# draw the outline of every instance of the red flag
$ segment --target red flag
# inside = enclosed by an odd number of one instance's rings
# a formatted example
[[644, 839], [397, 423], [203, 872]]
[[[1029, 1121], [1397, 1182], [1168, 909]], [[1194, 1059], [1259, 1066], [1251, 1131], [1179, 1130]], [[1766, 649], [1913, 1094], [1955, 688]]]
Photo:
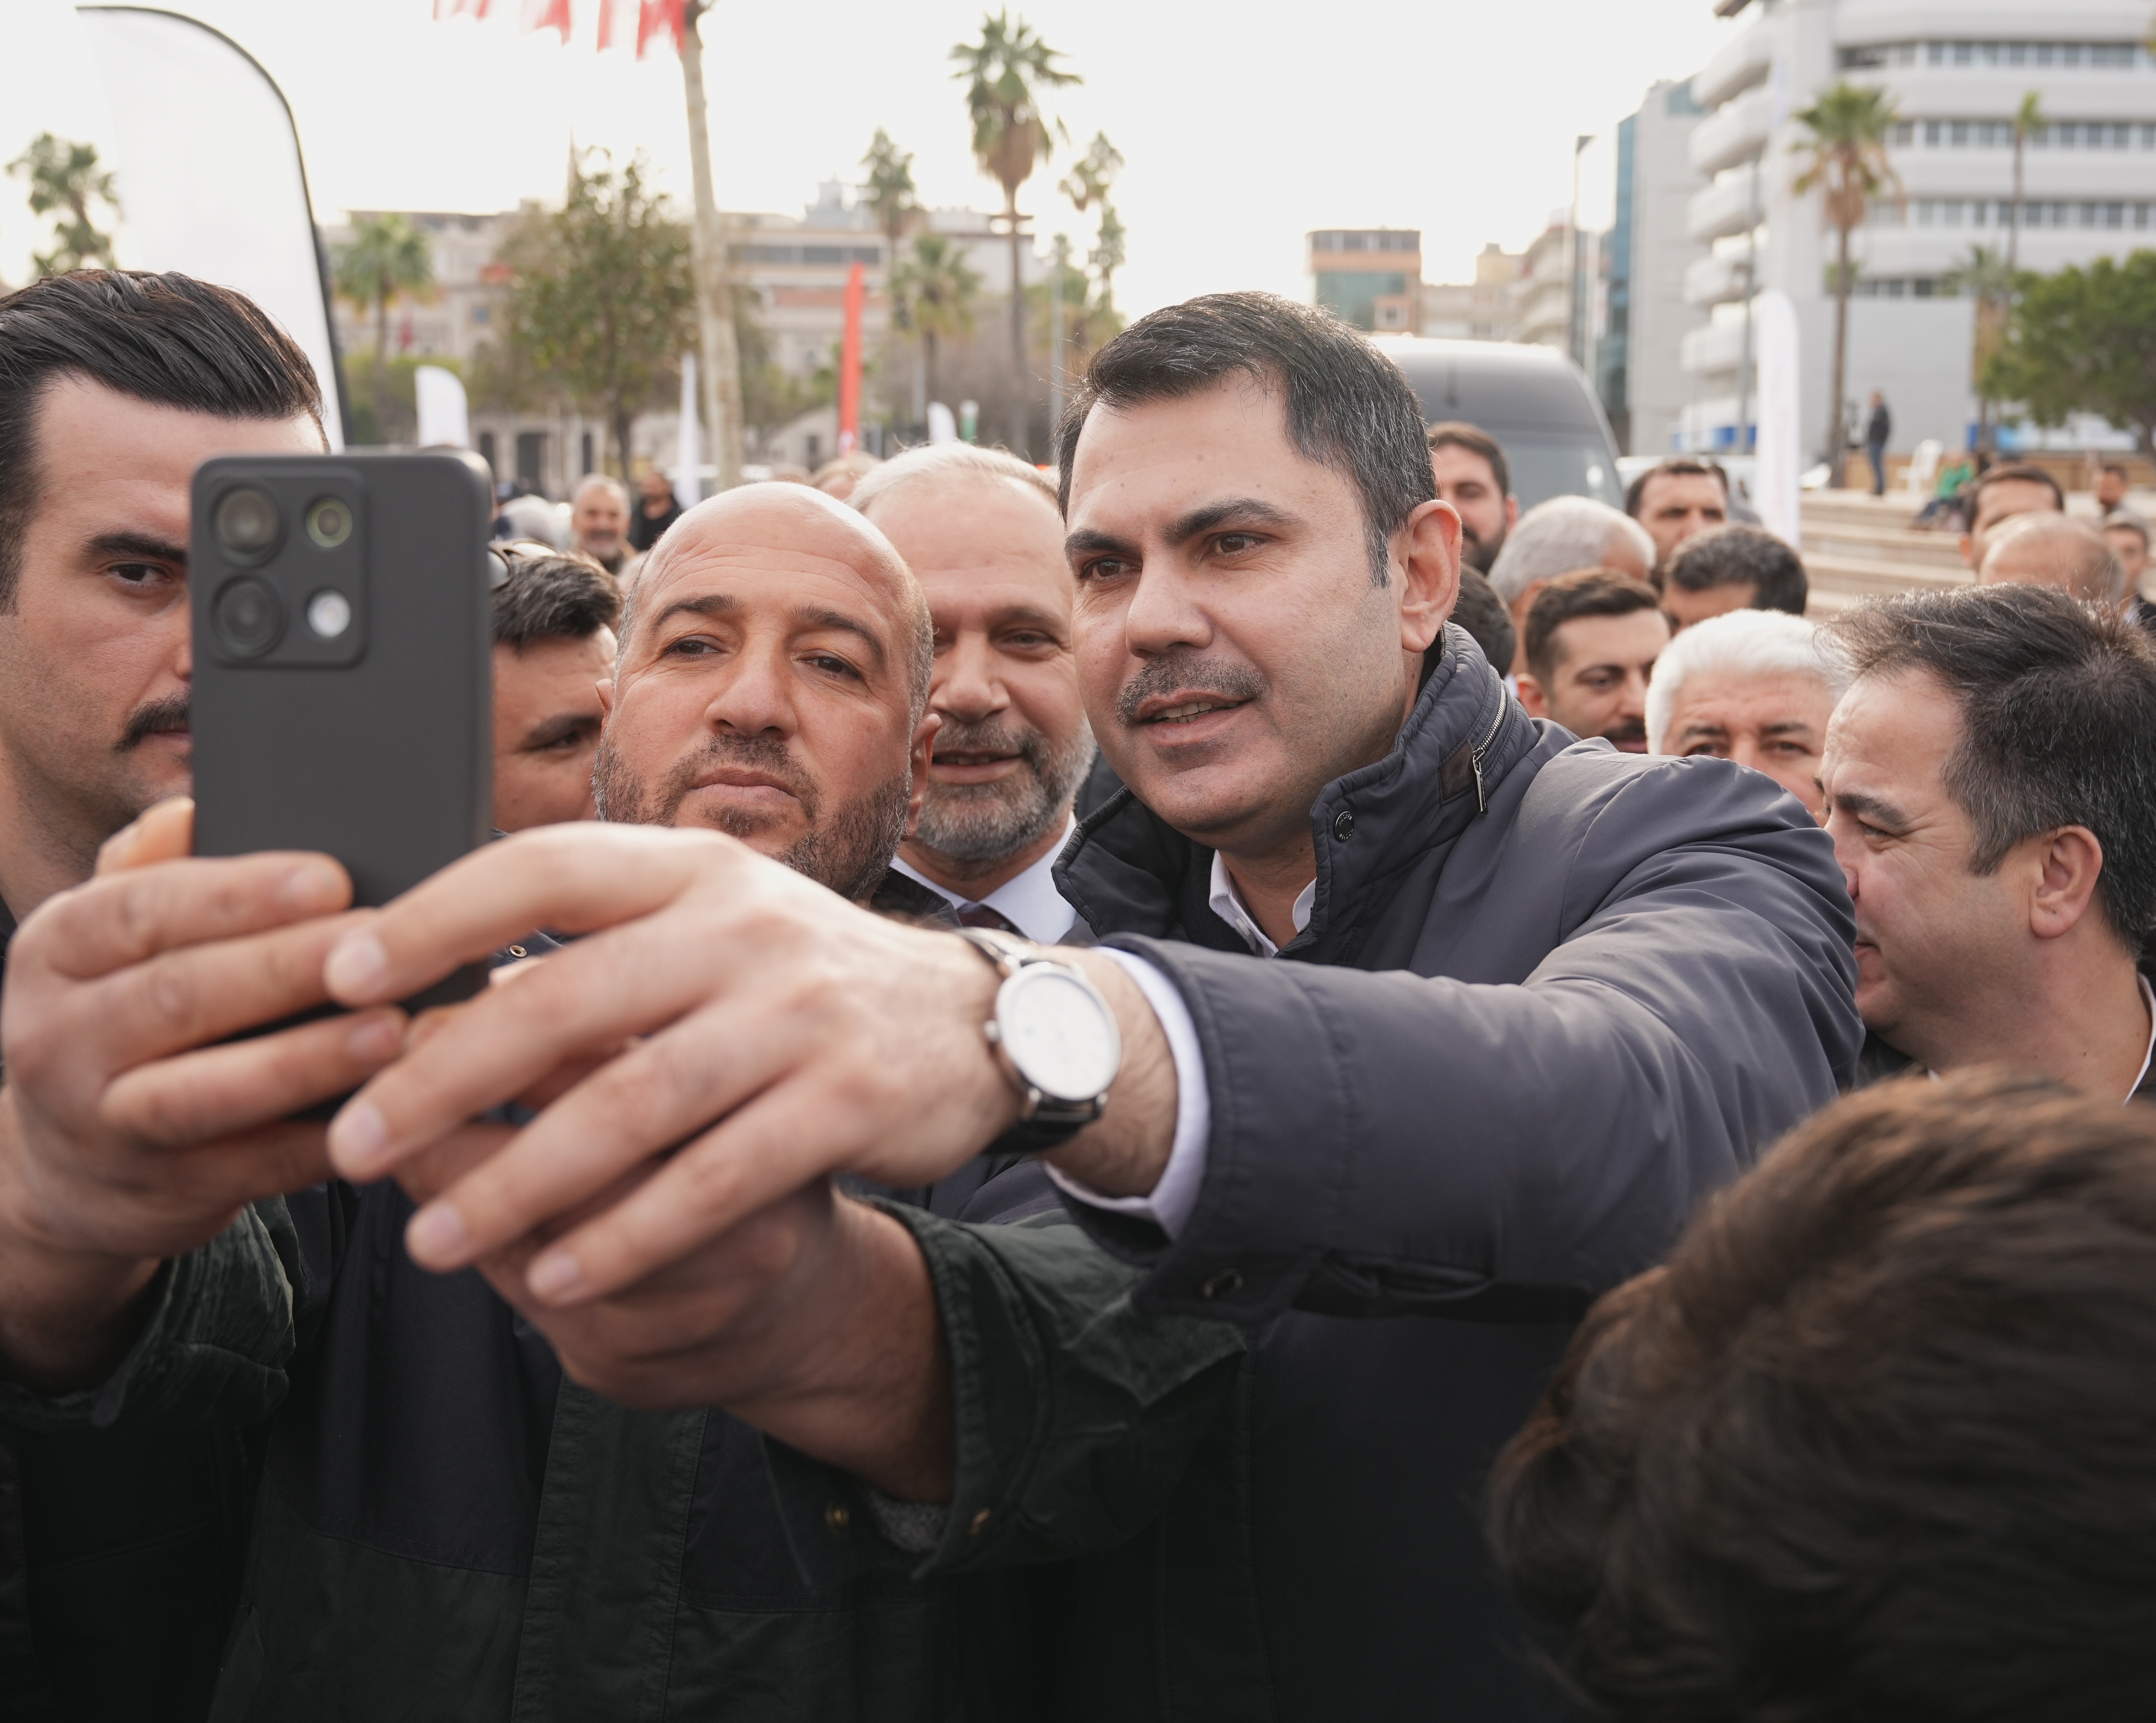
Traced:
[[490, 0], [434, 0], [434, 20], [439, 22], [458, 17], [467, 15], [483, 20], [487, 17]]
[[641, 0], [638, 38], [638, 58], [643, 58], [651, 40], [664, 32], [670, 33], [677, 54], [680, 50], [685, 28], [685, 0]]
[[600, 51], [631, 46], [631, 27], [640, 19], [640, 0], [602, 0], [597, 46]]
[[548, 28], [557, 29], [564, 44], [569, 41], [572, 33], [571, 0], [526, 0], [524, 14], [524, 29], [528, 33]]

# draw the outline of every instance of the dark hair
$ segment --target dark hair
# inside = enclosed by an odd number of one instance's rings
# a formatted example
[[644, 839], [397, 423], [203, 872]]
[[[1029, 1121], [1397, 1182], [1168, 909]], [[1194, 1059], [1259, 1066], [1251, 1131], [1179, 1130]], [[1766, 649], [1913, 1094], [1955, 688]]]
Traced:
[[46, 278], [0, 299], [0, 612], [13, 608], [23, 539], [43, 484], [36, 447], [37, 414], [46, 386], [62, 377], [81, 377], [139, 401], [234, 419], [311, 418], [320, 426], [323, 408], [318, 382], [305, 355], [275, 322], [243, 295], [178, 274], [87, 269]]
[[[1517, 650], [1517, 633], [1508, 611], [1482, 572], [1464, 566], [1460, 572], [1459, 594], [1450, 619], [1474, 638], [1490, 663], [1502, 674], [1508, 671]], [[1435, 647], [1441, 650], [1444, 640], [1441, 633]]]
[[2156, 923], [2156, 649], [2138, 624], [2083, 605], [2053, 587], [2003, 584], [1899, 595], [1857, 604], [1828, 624], [1858, 676], [1927, 673], [1958, 700], [1964, 733], [1943, 769], [1943, 787], [1973, 822], [1972, 872], [1989, 874], [2024, 838], [2071, 824], [2091, 830], [2103, 850], [2096, 897], [2113, 933], [2135, 951]]
[[2080, 1097], [2039, 1079], [1984, 1070], [1877, 1086], [1818, 1115], [1697, 1217], [1664, 1265], [1619, 1288], [1592, 1310], [1538, 1409], [1495, 1468], [1488, 1522], [1500, 1567], [1529, 1610], [1560, 1630], [1568, 1683], [1614, 1723], [1830, 1723], [1890, 1717], [2092, 1723], [2156, 1711], [2156, 1110]]
[[2050, 490], [2055, 509], [2064, 510], [2064, 495], [2059, 483], [2052, 474], [2039, 465], [2023, 461], [1995, 464], [1980, 472], [1960, 495], [1967, 520], [1973, 524], [1979, 512], [1981, 492], [1996, 484], [2015, 482], [2040, 485]]
[[1121, 408], [1187, 396], [1223, 379], [1244, 375], [1282, 397], [1290, 440], [1306, 458], [1332, 468], [1353, 482], [1361, 495], [1373, 586], [1389, 584], [1389, 539], [1416, 507], [1436, 497], [1418, 400], [1400, 371], [1361, 335], [1322, 310], [1266, 293], [1240, 291], [1202, 296], [1147, 314], [1097, 350], [1058, 428], [1059, 500], [1067, 513], [1075, 449], [1084, 423], [1094, 407]]
[[1633, 479], [1626, 492], [1624, 506], [1626, 515], [1637, 520], [1648, 482], [1657, 477], [1710, 477], [1721, 485], [1726, 499], [1730, 490], [1727, 474], [1720, 464], [1684, 457], [1673, 457], [1661, 461]]
[[623, 606], [622, 592], [616, 578], [595, 561], [582, 554], [513, 546], [499, 548], [510, 572], [492, 593], [494, 642], [521, 651], [538, 641], [552, 638], [582, 640], [619, 623]]
[[1508, 463], [1502, 445], [1486, 433], [1470, 423], [1453, 421], [1430, 425], [1425, 434], [1426, 447], [1433, 453], [1444, 447], [1460, 447], [1481, 458], [1490, 465], [1500, 496], [1511, 495]]
[[1784, 541], [1763, 528], [1733, 522], [1706, 530], [1683, 541], [1671, 555], [1664, 572], [1665, 586], [1695, 592], [1723, 586], [1748, 584], [1755, 589], [1752, 608], [1803, 616], [1808, 602], [1808, 580], [1801, 558]]
[[2113, 474], [2123, 479], [2128, 479], [2128, 469], [2124, 464], [2116, 462], [2105, 462], [2101, 464], [2100, 470], [2104, 473]]
[[1550, 580], [1540, 588], [1527, 610], [1524, 631], [1525, 655], [1531, 672], [1546, 681], [1556, 666], [1553, 656], [1556, 634], [1563, 623], [1579, 618], [1620, 616], [1642, 610], [1659, 610], [1661, 599], [1650, 586], [1628, 574], [1604, 567], [1574, 571]]

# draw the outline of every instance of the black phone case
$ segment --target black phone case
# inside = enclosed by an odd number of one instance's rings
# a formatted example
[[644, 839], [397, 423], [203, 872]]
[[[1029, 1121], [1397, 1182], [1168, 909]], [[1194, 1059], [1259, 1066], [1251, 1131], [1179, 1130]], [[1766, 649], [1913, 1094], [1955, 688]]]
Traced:
[[[381, 905], [486, 840], [491, 826], [491, 627], [486, 543], [492, 508], [486, 469], [468, 453], [431, 450], [287, 457], [220, 457], [204, 463], [193, 479], [190, 580], [195, 659], [192, 700], [197, 854], [229, 855], [274, 849], [326, 852], [348, 869], [359, 905]], [[248, 557], [228, 551], [217, 523], [219, 504], [243, 486], [270, 495], [281, 522], [275, 547]], [[281, 608], [281, 628], [272, 644], [233, 646], [233, 587], [244, 587], [259, 622], [265, 586]], [[310, 530], [314, 505], [334, 498], [351, 508], [349, 538], [329, 546]], [[310, 604], [332, 591], [350, 606], [350, 623], [332, 639], [309, 626]]]

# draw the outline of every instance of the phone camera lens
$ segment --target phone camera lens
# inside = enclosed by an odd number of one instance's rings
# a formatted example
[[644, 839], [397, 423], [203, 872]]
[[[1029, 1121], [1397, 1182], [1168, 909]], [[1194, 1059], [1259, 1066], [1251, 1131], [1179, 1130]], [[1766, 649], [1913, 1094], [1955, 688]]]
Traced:
[[309, 602], [305, 614], [309, 628], [317, 637], [325, 640], [335, 639], [344, 634], [351, 624], [352, 615], [352, 604], [343, 594], [332, 589], [326, 589], [316, 593]]
[[235, 656], [257, 657], [275, 644], [284, 628], [281, 605], [275, 590], [263, 581], [249, 576], [229, 580], [216, 596], [212, 617], [219, 639]]
[[218, 502], [214, 516], [216, 534], [223, 548], [237, 560], [257, 561], [272, 550], [278, 538], [280, 521], [275, 505], [264, 491], [252, 488], [239, 488], [228, 493]]
[[306, 528], [314, 544], [324, 549], [335, 549], [346, 541], [352, 530], [352, 516], [349, 506], [341, 499], [331, 497], [316, 500], [311, 506], [306, 515]]

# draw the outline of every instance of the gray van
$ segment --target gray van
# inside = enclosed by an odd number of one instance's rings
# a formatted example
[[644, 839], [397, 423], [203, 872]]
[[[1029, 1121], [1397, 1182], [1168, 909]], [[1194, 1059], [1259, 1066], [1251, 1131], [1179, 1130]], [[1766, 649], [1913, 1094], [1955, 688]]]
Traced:
[[1398, 365], [1419, 397], [1425, 423], [1464, 419], [1496, 438], [1507, 453], [1512, 490], [1522, 511], [1554, 495], [1575, 493], [1621, 508], [1617, 449], [1609, 422], [1582, 372], [1567, 356], [1552, 348], [1515, 343], [1380, 336], [1373, 343]]

